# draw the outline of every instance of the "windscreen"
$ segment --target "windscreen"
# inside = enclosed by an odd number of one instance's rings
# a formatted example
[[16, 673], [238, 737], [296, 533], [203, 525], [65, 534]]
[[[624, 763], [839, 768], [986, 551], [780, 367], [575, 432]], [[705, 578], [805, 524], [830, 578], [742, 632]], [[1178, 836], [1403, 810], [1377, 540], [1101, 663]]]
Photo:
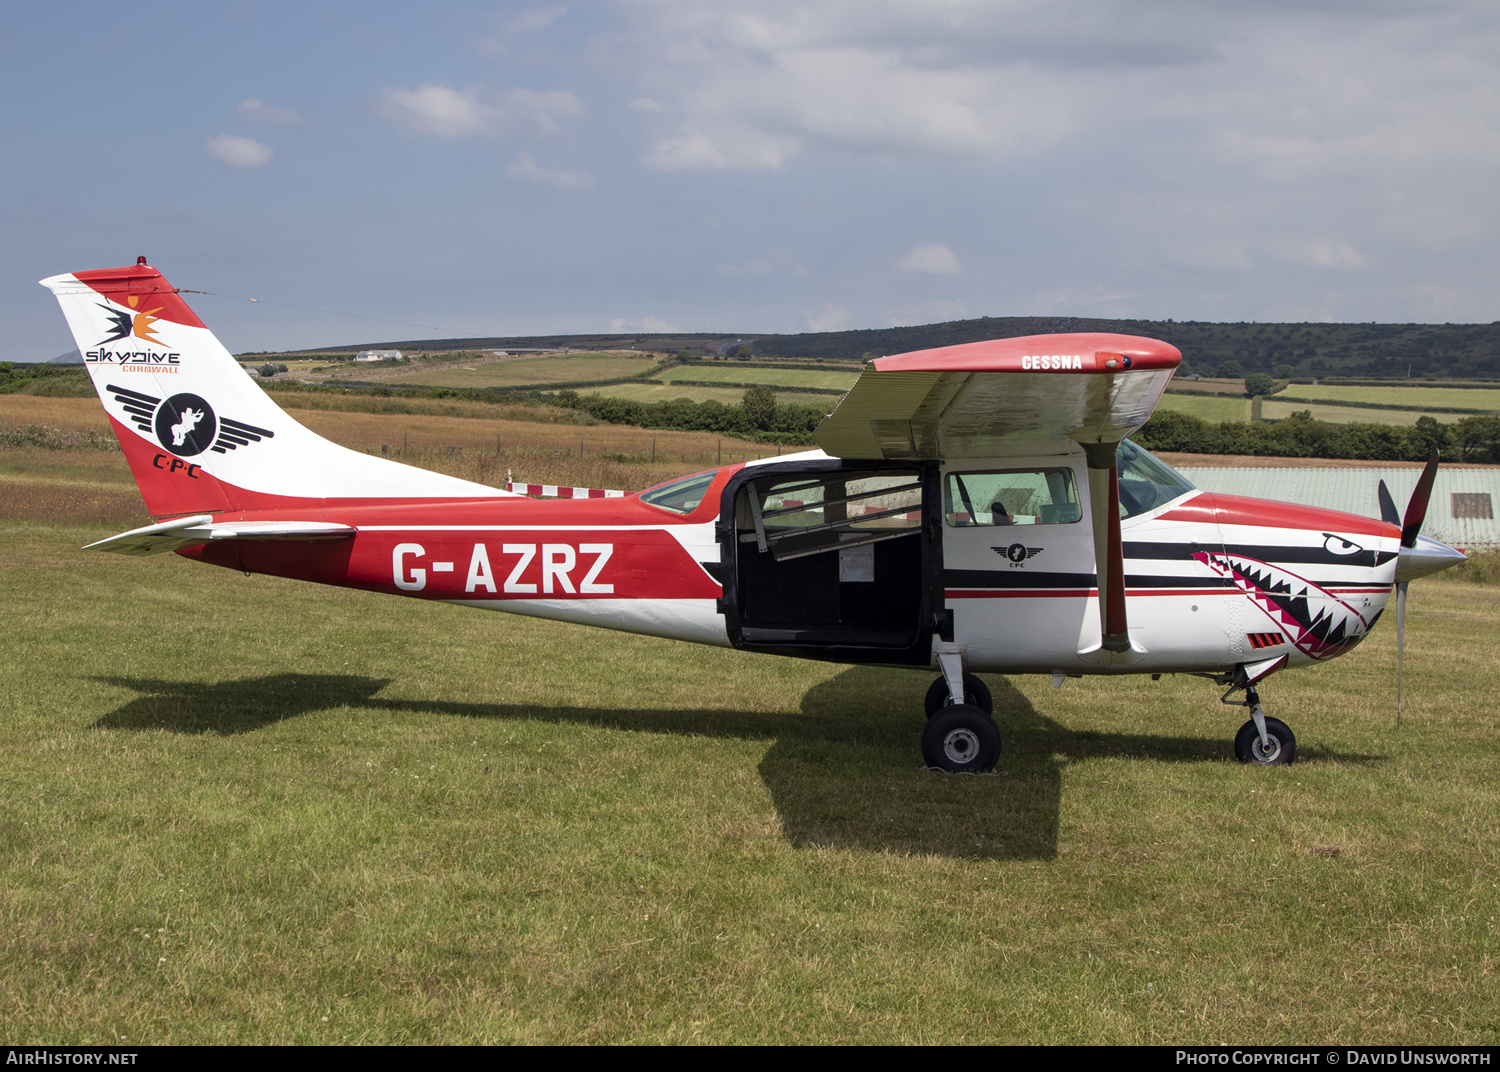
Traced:
[[1126, 440], [1120, 444], [1118, 451], [1120, 514], [1126, 518], [1150, 511], [1195, 489], [1194, 485], [1179, 473], [1136, 444]]

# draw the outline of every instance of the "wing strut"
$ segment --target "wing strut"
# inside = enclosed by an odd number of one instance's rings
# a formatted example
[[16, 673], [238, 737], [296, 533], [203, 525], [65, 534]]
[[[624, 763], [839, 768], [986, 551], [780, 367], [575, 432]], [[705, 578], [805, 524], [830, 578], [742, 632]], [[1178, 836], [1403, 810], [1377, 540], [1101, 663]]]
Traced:
[[1094, 662], [1121, 664], [1134, 661], [1145, 650], [1132, 641], [1129, 635], [1120, 512], [1118, 469], [1118, 441], [1108, 442], [1080, 443], [1086, 454], [1099, 602], [1101, 639], [1099, 647], [1078, 653], [1084, 658]]

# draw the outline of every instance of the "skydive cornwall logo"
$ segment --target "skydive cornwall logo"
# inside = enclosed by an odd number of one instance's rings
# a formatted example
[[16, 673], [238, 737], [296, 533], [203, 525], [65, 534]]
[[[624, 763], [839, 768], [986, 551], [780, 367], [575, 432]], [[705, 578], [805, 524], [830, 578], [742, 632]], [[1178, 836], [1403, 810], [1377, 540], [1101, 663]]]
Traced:
[[[146, 367], [132, 370], [147, 371], [176, 372], [180, 357], [178, 353], [144, 349], [117, 350], [109, 348], [109, 344], [132, 338], [163, 347], [168, 345], [157, 337], [155, 325], [160, 318], [154, 315], [160, 308], [136, 312], [100, 304], [108, 319], [108, 334], [93, 349], [85, 352], [85, 364], [101, 363]], [[130, 295], [127, 299], [133, 308], [140, 300], [139, 296]]]

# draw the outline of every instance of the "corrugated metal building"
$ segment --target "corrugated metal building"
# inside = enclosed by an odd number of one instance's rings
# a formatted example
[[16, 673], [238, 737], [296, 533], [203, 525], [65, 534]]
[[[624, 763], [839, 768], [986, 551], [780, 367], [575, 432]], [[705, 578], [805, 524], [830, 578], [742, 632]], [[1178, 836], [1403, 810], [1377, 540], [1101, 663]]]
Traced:
[[[1221, 468], [1176, 466], [1177, 470], [1203, 490], [1312, 505], [1379, 518], [1378, 483], [1384, 479], [1399, 512], [1403, 513], [1420, 475], [1421, 468]], [[1423, 532], [1460, 549], [1500, 547], [1500, 523], [1494, 508], [1500, 504], [1500, 468], [1439, 468]]]

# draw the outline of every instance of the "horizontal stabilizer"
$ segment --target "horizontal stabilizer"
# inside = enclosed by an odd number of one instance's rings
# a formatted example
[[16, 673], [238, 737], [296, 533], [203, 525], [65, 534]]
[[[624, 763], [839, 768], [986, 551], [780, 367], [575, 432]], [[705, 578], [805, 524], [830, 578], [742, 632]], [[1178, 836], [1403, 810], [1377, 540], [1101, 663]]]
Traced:
[[288, 541], [310, 542], [343, 539], [356, 535], [353, 527], [336, 523], [305, 521], [228, 521], [215, 523], [210, 515], [199, 515], [164, 522], [132, 530], [89, 545], [84, 548], [132, 556], [143, 556], [169, 552], [185, 547], [221, 540]]

